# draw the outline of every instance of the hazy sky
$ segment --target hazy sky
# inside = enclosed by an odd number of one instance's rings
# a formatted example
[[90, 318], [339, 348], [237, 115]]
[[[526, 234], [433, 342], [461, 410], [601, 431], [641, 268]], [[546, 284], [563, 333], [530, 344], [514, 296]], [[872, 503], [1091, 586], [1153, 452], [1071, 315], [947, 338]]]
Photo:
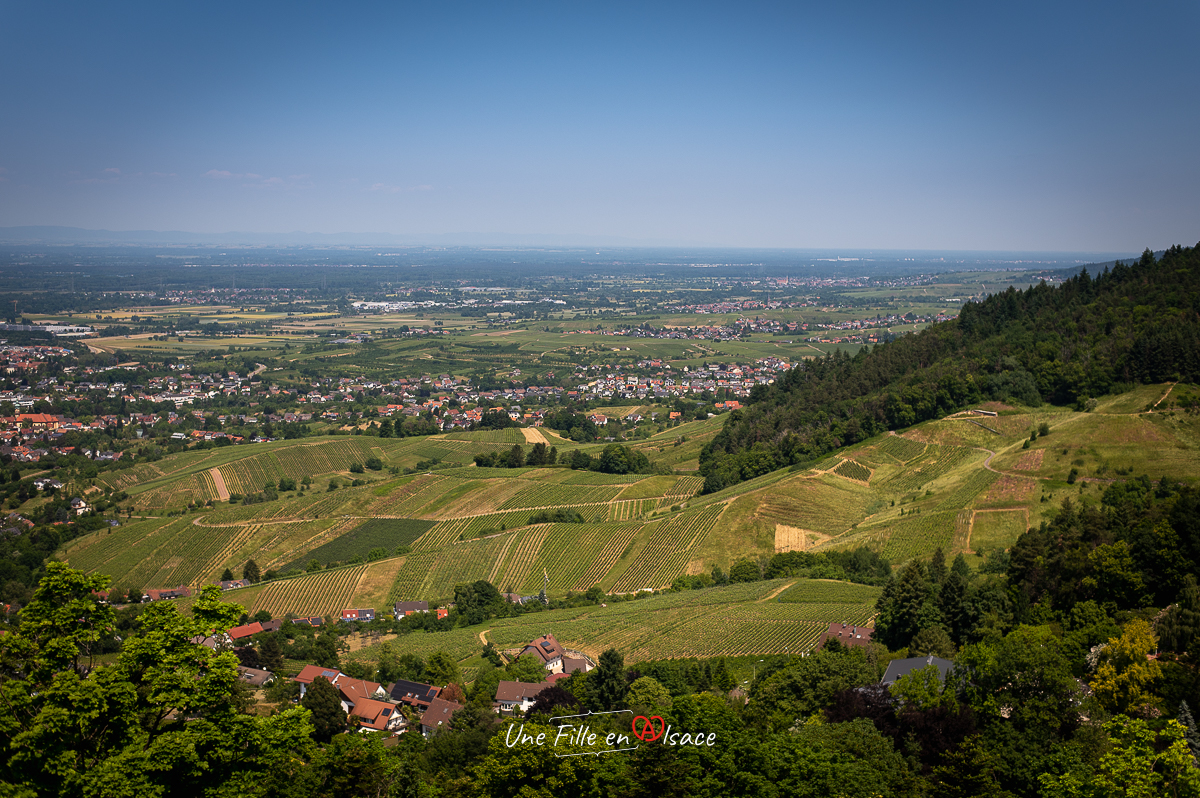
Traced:
[[371, 3], [102, 3], [0, 2], [0, 226], [47, 224], [116, 229], [441, 233], [488, 232], [619, 236], [662, 243], [784, 247], [856, 247], [1132, 251], [1200, 241], [1200, 60], [1195, 58], [1200, 2], [836, 3], [399, 2]]

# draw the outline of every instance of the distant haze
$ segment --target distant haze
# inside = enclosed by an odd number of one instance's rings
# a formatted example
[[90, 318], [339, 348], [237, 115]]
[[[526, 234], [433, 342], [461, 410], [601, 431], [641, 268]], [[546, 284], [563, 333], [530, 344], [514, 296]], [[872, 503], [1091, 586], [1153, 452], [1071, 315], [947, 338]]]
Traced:
[[[6, 42], [0, 50], [0, 226], [126, 231], [92, 243], [419, 243], [979, 250], [1126, 253], [1200, 241], [1200, 70], [1193, 53], [1200, 3], [1111, 3], [456, 3], [363, 2], [354, 4], [124, 2], [83, 4], [8, 3], [0, 11]], [[77, 232], [25, 231], [39, 240], [69, 241]]]

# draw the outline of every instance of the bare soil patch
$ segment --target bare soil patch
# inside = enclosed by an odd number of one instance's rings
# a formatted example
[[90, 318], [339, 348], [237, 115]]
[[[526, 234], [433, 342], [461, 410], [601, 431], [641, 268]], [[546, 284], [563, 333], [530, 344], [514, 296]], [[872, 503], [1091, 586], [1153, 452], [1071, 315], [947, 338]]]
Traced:
[[1041, 468], [1044, 456], [1044, 450], [1039, 449], [1026, 452], [1022, 454], [1013, 467], [1014, 470], [1029, 471], [1036, 471]]
[[399, 636], [395, 634], [378, 634], [356, 633], [347, 636], [343, 639], [348, 644], [350, 652], [352, 652], [394, 639]]
[[1034, 479], [1009, 475], [1004, 475], [991, 485], [980, 503], [985, 505], [1004, 504], [1021, 504], [1027, 501], [1033, 494], [1037, 483]]
[[524, 437], [526, 442], [530, 444], [535, 444], [540, 443], [547, 444], [549, 443], [541, 431], [536, 428], [519, 428]]
[[226, 484], [221, 473], [218, 468], [214, 467], [209, 472], [214, 484], [215, 489], [218, 499], [222, 501], [228, 501], [230, 497], [230, 493], [227, 488]]
[[780, 524], [775, 525], [775, 552], [780, 553], [794, 551], [803, 551], [824, 541], [831, 537], [814, 531]]

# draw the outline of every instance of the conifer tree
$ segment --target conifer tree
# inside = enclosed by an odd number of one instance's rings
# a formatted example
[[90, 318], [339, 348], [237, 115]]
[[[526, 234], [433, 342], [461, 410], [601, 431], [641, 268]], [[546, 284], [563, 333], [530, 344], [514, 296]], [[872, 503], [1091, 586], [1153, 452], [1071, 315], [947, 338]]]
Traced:
[[311, 721], [314, 728], [313, 737], [320, 742], [329, 742], [333, 736], [346, 729], [346, 714], [341, 705], [341, 700], [337, 690], [325, 677], [317, 676], [308, 687], [302, 700], [302, 705], [311, 712]]
[[931, 582], [936, 585], [940, 585], [944, 582], [947, 575], [947, 571], [943, 549], [939, 546], [935, 551], [932, 557], [929, 569], [929, 577]]
[[1200, 764], [1200, 732], [1198, 732], [1193, 718], [1186, 700], [1181, 701], [1177, 719], [1185, 730], [1185, 738], [1191, 751], [1194, 761]]
[[601, 710], [611, 710], [623, 708], [627, 687], [623, 657], [616, 649], [608, 649], [602, 653], [597, 668], [591, 676], [594, 680], [595, 686], [594, 694]]

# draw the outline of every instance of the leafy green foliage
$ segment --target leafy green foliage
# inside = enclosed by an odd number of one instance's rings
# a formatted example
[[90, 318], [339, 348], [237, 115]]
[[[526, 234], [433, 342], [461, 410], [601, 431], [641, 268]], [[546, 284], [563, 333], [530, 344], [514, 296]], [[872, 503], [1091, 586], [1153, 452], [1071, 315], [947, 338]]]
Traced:
[[1171, 603], [1185, 586], [1186, 576], [1196, 577], [1200, 562], [1200, 490], [1163, 480], [1156, 484], [1143, 477], [1111, 485], [1102, 496], [1101, 507], [1089, 506], [1078, 508], [1068, 499], [1050, 522], [1021, 536], [1012, 549], [1008, 576], [1026, 609], [1046, 600], [1055, 611], [1068, 612], [1077, 602], [1094, 600], [1120, 610]]
[[1118, 265], [1092, 278], [1086, 271], [1053, 288], [1043, 284], [1021, 292], [1012, 288], [963, 306], [957, 319], [852, 355], [841, 351], [803, 363], [767, 386], [756, 386], [746, 408], [731, 413], [724, 429], [703, 449], [699, 460], [708, 493], [789, 464], [813, 462], [829, 452], [887, 431], [940, 417], [986, 398], [1036, 405], [1044, 401], [1067, 405], [1084, 397], [1105, 395], [1118, 380], [1145, 382], [1200, 379], [1200, 323], [1194, 312], [1194, 298], [1200, 291], [1200, 248], [1173, 247], [1158, 260], [1148, 251], [1133, 265]]

